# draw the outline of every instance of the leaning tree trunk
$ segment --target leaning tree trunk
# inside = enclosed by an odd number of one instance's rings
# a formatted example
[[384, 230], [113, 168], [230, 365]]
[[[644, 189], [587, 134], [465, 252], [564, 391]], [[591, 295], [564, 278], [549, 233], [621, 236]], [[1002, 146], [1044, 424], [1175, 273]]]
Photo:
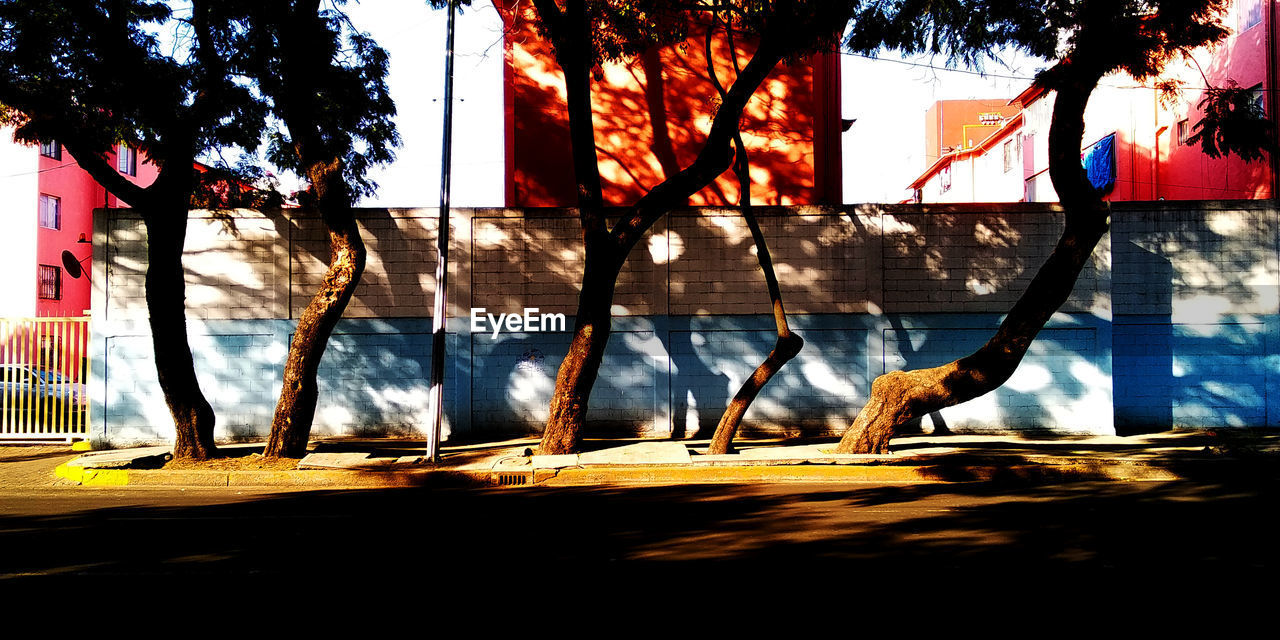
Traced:
[[[752, 235], [757, 252], [757, 260], [765, 278], [777, 330], [777, 337], [774, 348], [743, 384], [727, 406], [718, 424], [708, 449], [708, 454], [728, 454], [744, 415], [761, 390], [785, 364], [797, 355], [804, 343], [802, 338], [790, 330], [779, 285], [765, 238], [752, 209], [750, 169], [749, 158], [740, 132], [735, 131], [733, 138], [736, 150], [734, 170], [739, 182], [739, 206]], [[714, 65], [712, 50], [712, 38], [717, 21], [713, 21], [704, 41], [705, 55], [710, 79], [723, 101], [728, 94], [719, 81]], [[735, 71], [741, 75], [734, 43], [732, 23], [728, 23], [725, 28], [728, 46]]]
[[777, 337], [774, 347], [765, 359], [744, 383], [726, 408], [716, 429], [708, 450], [708, 454], [723, 454], [728, 453], [743, 418], [753, 401], [763, 388], [784, 365], [798, 354], [804, 343], [802, 338], [790, 330], [778, 283], [764, 237], [753, 214], [749, 208], [744, 208], [743, 213], [750, 228], [758, 251], [758, 261], [765, 275], [777, 328]]
[[176, 434], [173, 454], [175, 458], [203, 460], [211, 457], [216, 451], [213, 435], [216, 420], [213, 410], [201, 391], [195, 372], [192, 353], [188, 340], [185, 311], [185, 282], [182, 257], [187, 221], [186, 203], [180, 199], [176, 206], [146, 212], [143, 218], [147, 233], [148, 264], [145, 279], [145, 296], [148, 307], [158, 381], [175, 423]]
[[555, 388], [550, 403], [548, 420], [539, 446], [539, 452], [545, 454], [564, 454], [576, 451], [581, 440], [582, 427], [585, 423], [591, 391], [596, 380], [611, 330], [611, 309], [614, 296], [616, 279], [621, 266], [607, 250], [588, 242], [582, 289], [580, 293], [573, 337], [568, 351], [558, 371]]
[[758, 262], [764, 274], [777, 330], [775, 345], [764, 361], [755, 369], [730, 402], [717, 426], [708, 450], [708, 454], [724, 454], [728, 453], [745, 414], [756, 397], [763, 388], [784, 365], [798, 354], [804, 343], [802, 338], [790, 330], [780, 288], [765, 238], [751, 207], [749, 169], [743, 144], [740, 135], [735, 135], [739, 158], [735, 163], [742, 192], [741, 200], [743, 216], [751, 232], [757, 251]]
[[307, 171], [317, 194], [317, 204], [327, 229], [330, 248], [330, 265], [318, 290], [308, 304], [298, 322], [290, 348], [284, 371], [281, 395], [277, 405], [264, 455], [268, 457], [301, 457], [306, 452], [318, 397], [317, 371], [331, 334], [357, 287], [366, 262], [366, 249], [360, 236], [338, 161], [334, 161], [330, 166]]
[[925, 414], [973, 399], [996, 389], [1012, 375], [1039, 331], [1069, 296], [1080, 273], [1110, 225], [1108, 209], [1090, 184], [1080, 163], [1079, 151], [1083, 137], [1083, 114], [1091, 92], [1103, 75], [1101, 70], [1078, 67], [1079, 63], [1063, 62], [1061, 66], [1049, 137], [1050, 153], [1050, 173], [1065, 213], [1065, 229], [1053, 250], [993, 337], [973, 354], [935, 368], [885, 373], [873, 382], [870, 398], [840, 442], [837, 453], [888, 453], [888, 442], [898, 427]]

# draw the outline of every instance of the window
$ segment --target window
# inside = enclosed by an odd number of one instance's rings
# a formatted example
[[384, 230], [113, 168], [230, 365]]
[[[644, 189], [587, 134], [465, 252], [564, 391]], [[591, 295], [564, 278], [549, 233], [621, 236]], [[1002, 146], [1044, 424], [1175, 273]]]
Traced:
[[40, 144], [40, 155], [56, 160], [61, 160], [61, 145], [55, 141], [50, 142], [45, 142]]
[[1185, 145], [1190, 135], [1189, 119], [1183, 119], [1178, 121], [1176, 127], [1176, 137], [1178, 145]]
[[132, 176], [136, 176], [137, 168], [137, 161], [136, 150], [126, 144], [119, 144], [117, 151], [117, 169], [122, 174]]
[[1258, 83], [1249, 89], [1252, 93], [1253, 103], [1260, 113], [1265, 114], [1266, 112], [1265, 97], [1266, 95], [1261, 83]]
[[60, 229], [60, 197], [42, 194], [39, 197], [39, 210], [38, 215], [40, 227], [50, 229], [56, 230]]
[[1013, 140], [1007, 140], [1003, 145], [1003, 171], [1007, 173], [1013, 168], [1014, 153], [1013, 144]]
[[1242, 32], [1260, 23], [1263, 15], [1263, 0], [1239, 0], [1236, 5], [1237, 9], [1237, 32]]
[[61, 268], [56, 266], [44, 265], [39, 265], [38, 272], [38, 295], [40, 299], [55, 300], [61, 300]]

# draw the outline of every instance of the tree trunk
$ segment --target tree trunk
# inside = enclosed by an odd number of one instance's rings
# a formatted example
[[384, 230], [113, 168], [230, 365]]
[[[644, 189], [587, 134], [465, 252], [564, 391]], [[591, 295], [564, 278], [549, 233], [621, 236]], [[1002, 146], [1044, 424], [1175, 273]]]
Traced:
[[148, 265], [145, 278], [146, 296], [158, 381], [175, 423], [175, 440], [173, 455], [176, 459], [207, 459], [216, 453], [214, 438], [215, 416], [210, 405], [202, 393], [195, 373], [192, 353], [188, 341], [185, 311], [185, 283], [182, 257], [187, 221], [186, 203], [179, 198], [179, 204], [158, 212], [148, 212], [143, 217], [147, 232]]
[[[734, 168], [739, 184], [739, 206], [752, 235], [757, 252], [757, 259], [765, 278], [778, 333], [774, 348], [744, 383], [727, 406], [715, 431], [707, 453], [714, 455], [729, 453], [733, 440], [748, 409], [761, 390], [784, 365], [798, 354], [805, 341], [790, 330], [778, 282], [766, 240], [752, 209], [750, 169], [749, 158], [740, 132], [735, 132], [733, 137], [736, 150]], [[718, 22], [714, 17], [704, 40], [704, 49], [710, 78], [722, 101], [726, 98], [727, 92], [719, 81], [713, 62], [712, 41]], [[728, 47], [736, 74], [741, 75], [734, 41], [732, 23], [728, 22], [725, 26]]]
[[1057, 245], [994, 335], [987, 343], [971, 355], [938, 367], [881, 375], [873, 383], [869, 399], [838, 445], [837, 453], [888, 453], [889, 440], [904, 423], [934, 411], [973, 399], [998, 388], [1012, 375], [1039, 331], [1071, 294], [1079, 274], [1109, 226], [1108, 210], [1088, 181], [1078, 156], [1083, 136], [1083, 114], [1090, 94], [1104, 73], [1078, 63], [1061, 62], [1050, 134], [1050, 174], [1065, 211], [1065, 227]]
[[716, 429], [708, 450], [708, 454], [724, 454], [729, 453], [732, 442], [749, 407], [761, 390], [784, 365], [798, 354], [804, 343], [802, 337], [790, 331], [778, 283], [765, 240], [754, 214], [746, 207], [743, 213], [751, 230], [758, 252], [758, 260], [764, 272], [773, 308], [773, 312], [778, 334], [775, 345], [767, 357], [744, 383], [726, 408]]
[[648, 191], [612, 229], [608, 229], [602, 213], [598, 162], [596, 157], [590, 93], [591, 33], [585, 5], [581, 0], [567, 0], [563, 13], [553, 0], [533, 0], [555, 45], [557, 61], [565, 75], [567, 107], [586, 259], [573, 340], [560, 368], [539, 450], [545, 454], [567, 453], [575, 451], [581, 439], [590, 393], [595, 381], [611, 328], [611, 310], [616, 278], [627, 256], [648, 229], [671, 208], [686, 204], [690, 196], [712, 182], [732, 164], [731, 141], [748, 100], [786, 53], [771, 37], [764, 37], [717, 111], [703, 147], [692, 164]]
[[330, 247], [330, 264], [320, 287], [301, 315], [292, 341], [284, 371], [281, 395], [277, 404], [268, 441], [263, 454], [268, 457], [301, 457], [305, 454], [310, 435], [318, 396], [317, 371], [331, 334], [356, 289], [365, 266], [366, 250], [359, 233], [337, 160], [327, 167], [307, 172], [317, 190], [317, 202], [327, 229]]
[[555, 388], [550, 403], [548, 418], [538, 451], [543, 454], [564, 454], [576, 451], [581, 441], [582, 428], [585, 424], [591, 391], [596, 380], [611, 330], [611, 312], [617, 276], [621, 266], [607, 250], [594, 243], [588, 243], [582, 289], [580, 293], [573, 338], [568, 351], [558, 371]]

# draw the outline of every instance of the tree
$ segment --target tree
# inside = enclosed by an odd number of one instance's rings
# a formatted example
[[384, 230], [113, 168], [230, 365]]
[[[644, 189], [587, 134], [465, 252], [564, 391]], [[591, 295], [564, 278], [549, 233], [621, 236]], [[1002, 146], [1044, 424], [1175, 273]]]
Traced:
[[310, 188], [301, 197], [302, 207], [318, 212], [327, 230], [331, 259], [322, 283], [299, 318], [284, 368], [283, 384], [264, 454], [269, 457], [300, 457], [305, 454], [318, 397], [317, 370], [332, 332], [355, 291], [366, 262], [366, 250], [357, 227], [353, 205], [359, 196], [372, 193], [376, 186], [366, 178], [370, 167], [391, 161], [398, 138], [392, 118], [396, 112], [386, 84], [388, 54], [364, 33], [359, 32], [337, 8], [322, 9], [320, 0], [273, 0], [224, 3], [221, 8], [229, 22], [244, 21], [238, 47], [231, 59], [234, 67], [252, 79], [282, 126], [271, 133], [271, 162], [304, 176]]
[[[763, 388], [803, 347], [804, 340], [790, 329], [779, 284], [765, 237], [752, 209], [749, 155], [740, 132], [735, 131], [733, 137], [735, 152], [733, 170], [739, 182], [740, 207], [751, 234], [772, 306], [777, 335], [774, 347], [730, 401], [714, 431], [707, 454], [728, 454], [742, 420], [751, 404]], [[721, 18], [713, 14], [704, 42], [709, 76], [721, 101], [728, 93], [718, 79], [711, 51], [713, 37]], [[735, 51], [733, 15], [725, 15], [724, 27], [730, 51]], [[732, 59], [735, 73], [741, 75], [741, 70], [735, 53]]]
[[1065, 225], [1056, 246], [991, 339], [974, 353], [939, 367], [886, 373], [874, 381], [869, 399], [837, 447], [842, 453], [885, 453], [896, 429], [925, 414], [973, 399], [999, 387], [1011, 376], [1040, 330], [1071, 293], [1078, 276], [1110, 224], [1109, 208], [1089, 182], [1078, 156], [1084, 133], [1083, 115], [1091, 93], [1104, 76], [1121, 70], [1142, 81], [1156, 76], [1168, 62], [1186, 50], [1216, 42], [1228, 33], [1221, 23], [1226, 0], [1052, 0], [1035, 6], [979, 0], [899, 0], [877, 16], [905, 37], [889, 44], [910, 52], [930, 51], [962, 58], [996, 45], [1018, 46], [1042, 55], [1063, 41], [1056, 63], [1036, 80], [1056, 93], [1049, 135], [1050, 175], [1064, 210]]
[[[858, 2], [849, 1], [785, 0], [741, 2], [696, 2], [679, 5], [653, 0], [565, 0], [562, 7], [554, 0], [533, 0], [540, 32], [554, 45], [556, 61], [564, 72], [574, 173], [578, 192], [579, 218], [586, 255], [572, 342], [559, 370], [540, 449], [541, 453], [566, 453], [578, 449], [588, 409], [588, 402], [611, 330], [611, 310], [617, 277], [628, 254], [652, 225], [731, 167], [734, 157], [732, 144], [743, 110], [752, 95], [779, 61], [834, 44]], [[740, 29], [758, 40], [758, 48], [725, 92], [702, 147], [693, 163], [667, 178], [627, 208], [618, 221], [611, 225], [605, 219], [591, 110], [590, 70], [599, 62], [632, 56], [651, 46], [685, 39], [690, 21], [709, 14], [730, 15]]]
[[[140, 213], [147, 232], [146, 297], [159, 382], [176, 427], [175, 458], [202, 459], [214, 454], [214, 412], [199, 387], [186, 330], [182, 254], [190, 202], [202, 181], [225, 175], [216, 172], [204, 177], [193, 169], [196, 157], [205, 151], [227, 147], [257, 148], [264, 124], [264, 111], [249, 90], [228, 77], [210, 14], [212, 1], [193, 0], [189, 17], [183, 19], [194, 36], [174, 56], [162, 55], [153, 28], [177, 18], [165, 4], [133, 0], [91, 0], [54, 4], [38, 0], [3, 0], [0, 6], [0, 103], [4, 103], [3, 123], [15, 126], [15, 139], [26, 143], [58, 142], [99, 184]], [[118, 141], [142, 148], [160, 172], [149, 186], [135, 185], [116, 171], [105, 155]]]

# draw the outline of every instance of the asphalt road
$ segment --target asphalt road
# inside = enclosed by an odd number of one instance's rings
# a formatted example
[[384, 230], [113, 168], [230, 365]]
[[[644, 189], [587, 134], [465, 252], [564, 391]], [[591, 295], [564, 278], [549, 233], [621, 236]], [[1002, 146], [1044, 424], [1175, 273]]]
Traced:
[[479, 583], [553, 576], [560, 572], [679, 570], [716, 566], [817, 573], [833, 570], [985, 573], [1032, 570], [1058, 575], [1073, 573], [1271, 573], [1280, 563], [1276, 532], [1278, 484], [1273, 478], [1245, 478], [1219, 483], [1090, 483], [1014, 487], [985, 484], [889, 486], [841, 485], [705, 486], [616, 488], [414, 489], [274, 493], [224, 490], [163, 490], [57, 487], [0, 489], [0, 578], [14, 580], [66, 577], [275, 578], [294, 580], [390, 576], [427, 571]]
[[[1080, 611], [1103, 611], [1144, 629], [1156, 609], [1215, 622], [1249, 619], [1248, 612], [1268, 611], [1278, 595], [1280, 476], [1269, 464], [1241, 466], [1235, 476], [1160, 483], [841, 485], [810, 484], [478, 489], [395, 489], [298, 491], [214, 489], [87, 488], [58, 481], [50, 471], [75, 455], [63, 447], [0, 447], [0, 594], [0, 611], [23, 612], [9, 593], [79, 613], [58, 622], [93, 619], [122, 632], [159, 626], [161, 615], [208, 611], [210, 621], [248, 620], [256, 629], [264, 608], [274, 608], [284, 629], [305, 617], [318, 632], [333, 632], [329, 620], [346, 619], [371, 630], [394, 621], [415, 632], [430, 626], [426, 616], [466, 620], [468, 633], [523, 632], [530, 620], [548, 620], [609, 635], [635, 635], [639, 625], [667, 635], [689, 617], [714, 625], [728, 617], [758, 635], [763, 618], [782, 618], [786, 629], [845, 611], [899, 627], [927, 621], [953, 624], [946, 607], [982, 626], [1021, 613], [1038, 629], [1077, 624]], [[101, 604], [102, 618], [83, 613]], [[1029, 613], [1049, 609], [1055, 618]]]

